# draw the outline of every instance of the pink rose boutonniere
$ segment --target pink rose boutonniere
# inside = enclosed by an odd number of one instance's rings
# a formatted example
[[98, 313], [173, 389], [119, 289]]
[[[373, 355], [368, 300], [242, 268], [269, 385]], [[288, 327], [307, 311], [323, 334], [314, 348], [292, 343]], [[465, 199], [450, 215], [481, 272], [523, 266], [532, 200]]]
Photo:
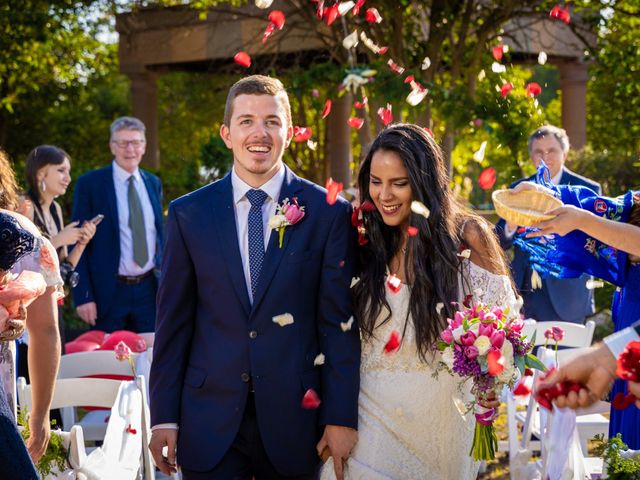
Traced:
[[275, 214], [270, 218], [268, 224], [269, 228], [277, 231], [279, 235], [279, 247], [282, 248], [284, 236], [285, 228], [296, 224], [305, 217], [305, 207], [298, 204], [297, 198], [293, 197], [293, 203], [290, 203], [288, 198], [284, 199], [281, 205], [277, 205]]

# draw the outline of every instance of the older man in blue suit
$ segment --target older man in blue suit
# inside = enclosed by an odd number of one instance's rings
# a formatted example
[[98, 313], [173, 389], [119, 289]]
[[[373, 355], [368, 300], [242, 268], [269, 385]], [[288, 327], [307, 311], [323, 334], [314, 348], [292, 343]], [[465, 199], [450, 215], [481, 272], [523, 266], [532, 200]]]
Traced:
[[154, 273], [161, 257], [162, 241], [162, 186], [157, 176], [138, 168], [145, 151], [145, 126], [139, 119], [132, 117], [120, 117], [111, 124], [110, 146], [114, 159], [110, 165], [83, 175], [78, 180], [74, 191], [73, 220], [92, 220], [98, 215], [104, 215], [93, 239], [87, 247], [76, 269], [79, 274], [79, 281], [73, 292], [77, 311], [82, 320], [94, 327], [109, 332], [122, 329], [144, 332], [153, 331], [155, 322], [155, 298], [157, 290], [157, 279]]
[[[350, 205], [341, 199], [329, 205], [325, 190], [294, 175], [281, 161], [293, 134], [288, 96], [280, 80], [256, 75], [239, 80], [229, 91], [220, 135], [235, 157], [232, 172], [220, 180], [172, 202], [168, 213], [166, 242], [158, 298], [158, 319], [150, 381], [152, 438], [149, 446], [160, 469], [167, 474], [176, 469], [176, 453], [185, 480], [208, 479], [314, 479], [319, 463], [318, 453], [328, 447], [334, 458], [338, 477], [342, 479], [342, 465], [356, 441], [360, 353], [358, 329], [353, 320], [349, 289], [354, 271], [356, 237], [350, 223]], [[288, 202], [287, 222], [274, 215]], [[168, 446], [168, 455], [163, 457], [162, 448]]]
[[[536, 275], [531, 267], [528, 255], [516, 245], [511, 267], [515, 283], [524, 301], [524, 314], [539, 321], [563, 321], [575, 323], [584, 323], [586, 317], [594, 313], [594, 302], [592, 290], [587, 289], [586, 282], [590, 277], [584, 275], [575, 279], [561, 279], [551, 278], [541, 279], [541, 285], [536, 285]], [[550, 171], [551, 182], [555, 184], [578, 185], [585, 186], [600, 194], [602, 189], [598, 183], [575, 173], [564, 167], [569, 149], [569, 140], [565, 130], [551, 125], [547, 125], [539, 128], [530, 135], [528, 143], [529, 154], [536, 169], [543, 158]], [[500, 220], [496, 227], [503, 248], [507, 249], [513, 246], [512, 239], [517, 227]], [[521, 179], [511, 184], [510, 189], [523, 181], [535, 181], [535, 176]]]

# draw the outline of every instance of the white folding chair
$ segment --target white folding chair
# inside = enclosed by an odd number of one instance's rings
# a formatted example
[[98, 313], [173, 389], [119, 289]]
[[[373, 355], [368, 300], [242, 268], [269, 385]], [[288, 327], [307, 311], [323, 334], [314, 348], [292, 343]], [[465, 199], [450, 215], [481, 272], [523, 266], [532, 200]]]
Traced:
[[[51, 406], [52, 409], [69, 407], [88, 406], [111, 408], [114, 404], [121, 384], [120, 380], [97, 378], [70, 378], [56, 380]], [[148, 407], [147, 391], [144, 377], [138, 375], [136, 382], [142, 397], [142, 408], [140, 440], [142, 447], [142, 461], [140, 465], [144, 472], [144, 479], [149, 480], [155, 480], [155, 470], [150, 453], [147, 447], [150, 439], [150, 433]], [[70, 456], [80, 463], [86, 453], [82, 429], [79, 425], [74, 425], [69, 429], [72, 438], [70, 452]], [[32, 408], [31, 386], [27, 384], [25, 378], [19, 377], [17, 384], [18, 397], [21, 407], [30, 412]]]
[[146, 332], [142, 333], [137, 334], [143, 338], [147, 346], [147, 348], [152, 348], [154, 344], [155, 334], [155, 332]]
[[[57, 379], [84, 377], [102, 375], [115, 375], [133, 378], [133, 373], [130, 362], [117, 360], [114, 351], [99, 351], [81, 352], [64, 355], [61, 358]], [[69, 407], [61, 410], [64, 431], [70, 431], [72, 425], [78, 424], [82, 427], [85, 440], [93, 441], [103, 439], [106, 431], [109, 410], [91, 410], [78, 422], [75, 408]], [[139, 354], [131, 353], [134, 364]]]

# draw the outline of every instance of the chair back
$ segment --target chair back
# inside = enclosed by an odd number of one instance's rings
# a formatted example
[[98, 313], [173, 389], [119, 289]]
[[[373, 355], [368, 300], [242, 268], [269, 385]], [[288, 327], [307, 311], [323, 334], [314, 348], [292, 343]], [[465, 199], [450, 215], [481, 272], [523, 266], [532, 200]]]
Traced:
[[[575, 323], [565, 322], [547, 322], [549, 321], [538, 322], [533, 319], [526, 319], [524, 322], [523, 333], [530, 340], [532, 339], [535, 331], [535, 346], [544, 345], [547, 341], [544, 336], [545, 331], [554, 327], [561, 327], [564, 331], [564, 338], [557, 345], [567, 347], [587, 347], [591, 345], [595, 328], [595, 322], [589, 319], [584, 325]], [[549, 341], [550, 346], [556, 342]]]
[[[97, 351], [81, 352], [64, 355], [61, 358], [57, 379], [84, 377], [98, 375], [115, 375], [133, 377], [133, 373], [130, 362], [117, 360], [114, 352], [109, 350], [95, 350]], [[131, 357], [135, 363], [139, 353], [131, 353]]]

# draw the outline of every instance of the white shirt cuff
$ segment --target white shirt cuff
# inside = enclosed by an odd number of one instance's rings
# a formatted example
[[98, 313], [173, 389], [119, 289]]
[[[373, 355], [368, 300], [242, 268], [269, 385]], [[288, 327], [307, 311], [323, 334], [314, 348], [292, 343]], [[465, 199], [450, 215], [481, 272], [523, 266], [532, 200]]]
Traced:
[[151, 427], [151, 431], [154, 431], [160, 429], [169, 429], [178, 430], [179, 428], [177, 423], [165, 423], [161, 424], [158, 424]]
[[511, 239], [514, 235], [516, 232], [518, 228], [518, 226], [512, 229], [508, 227], [508, 226], [505, 222], [504, 230], [503, 230], [505, 238], [507, 239]]
[[604, 340], [604, 342], [609, 349], [616, 358], [622, 353], [629, 342], [634, 341], [640, 341], [640, 337], [636, 331], [633, 328], [629, 327], [620, 331], [608, 336]]

